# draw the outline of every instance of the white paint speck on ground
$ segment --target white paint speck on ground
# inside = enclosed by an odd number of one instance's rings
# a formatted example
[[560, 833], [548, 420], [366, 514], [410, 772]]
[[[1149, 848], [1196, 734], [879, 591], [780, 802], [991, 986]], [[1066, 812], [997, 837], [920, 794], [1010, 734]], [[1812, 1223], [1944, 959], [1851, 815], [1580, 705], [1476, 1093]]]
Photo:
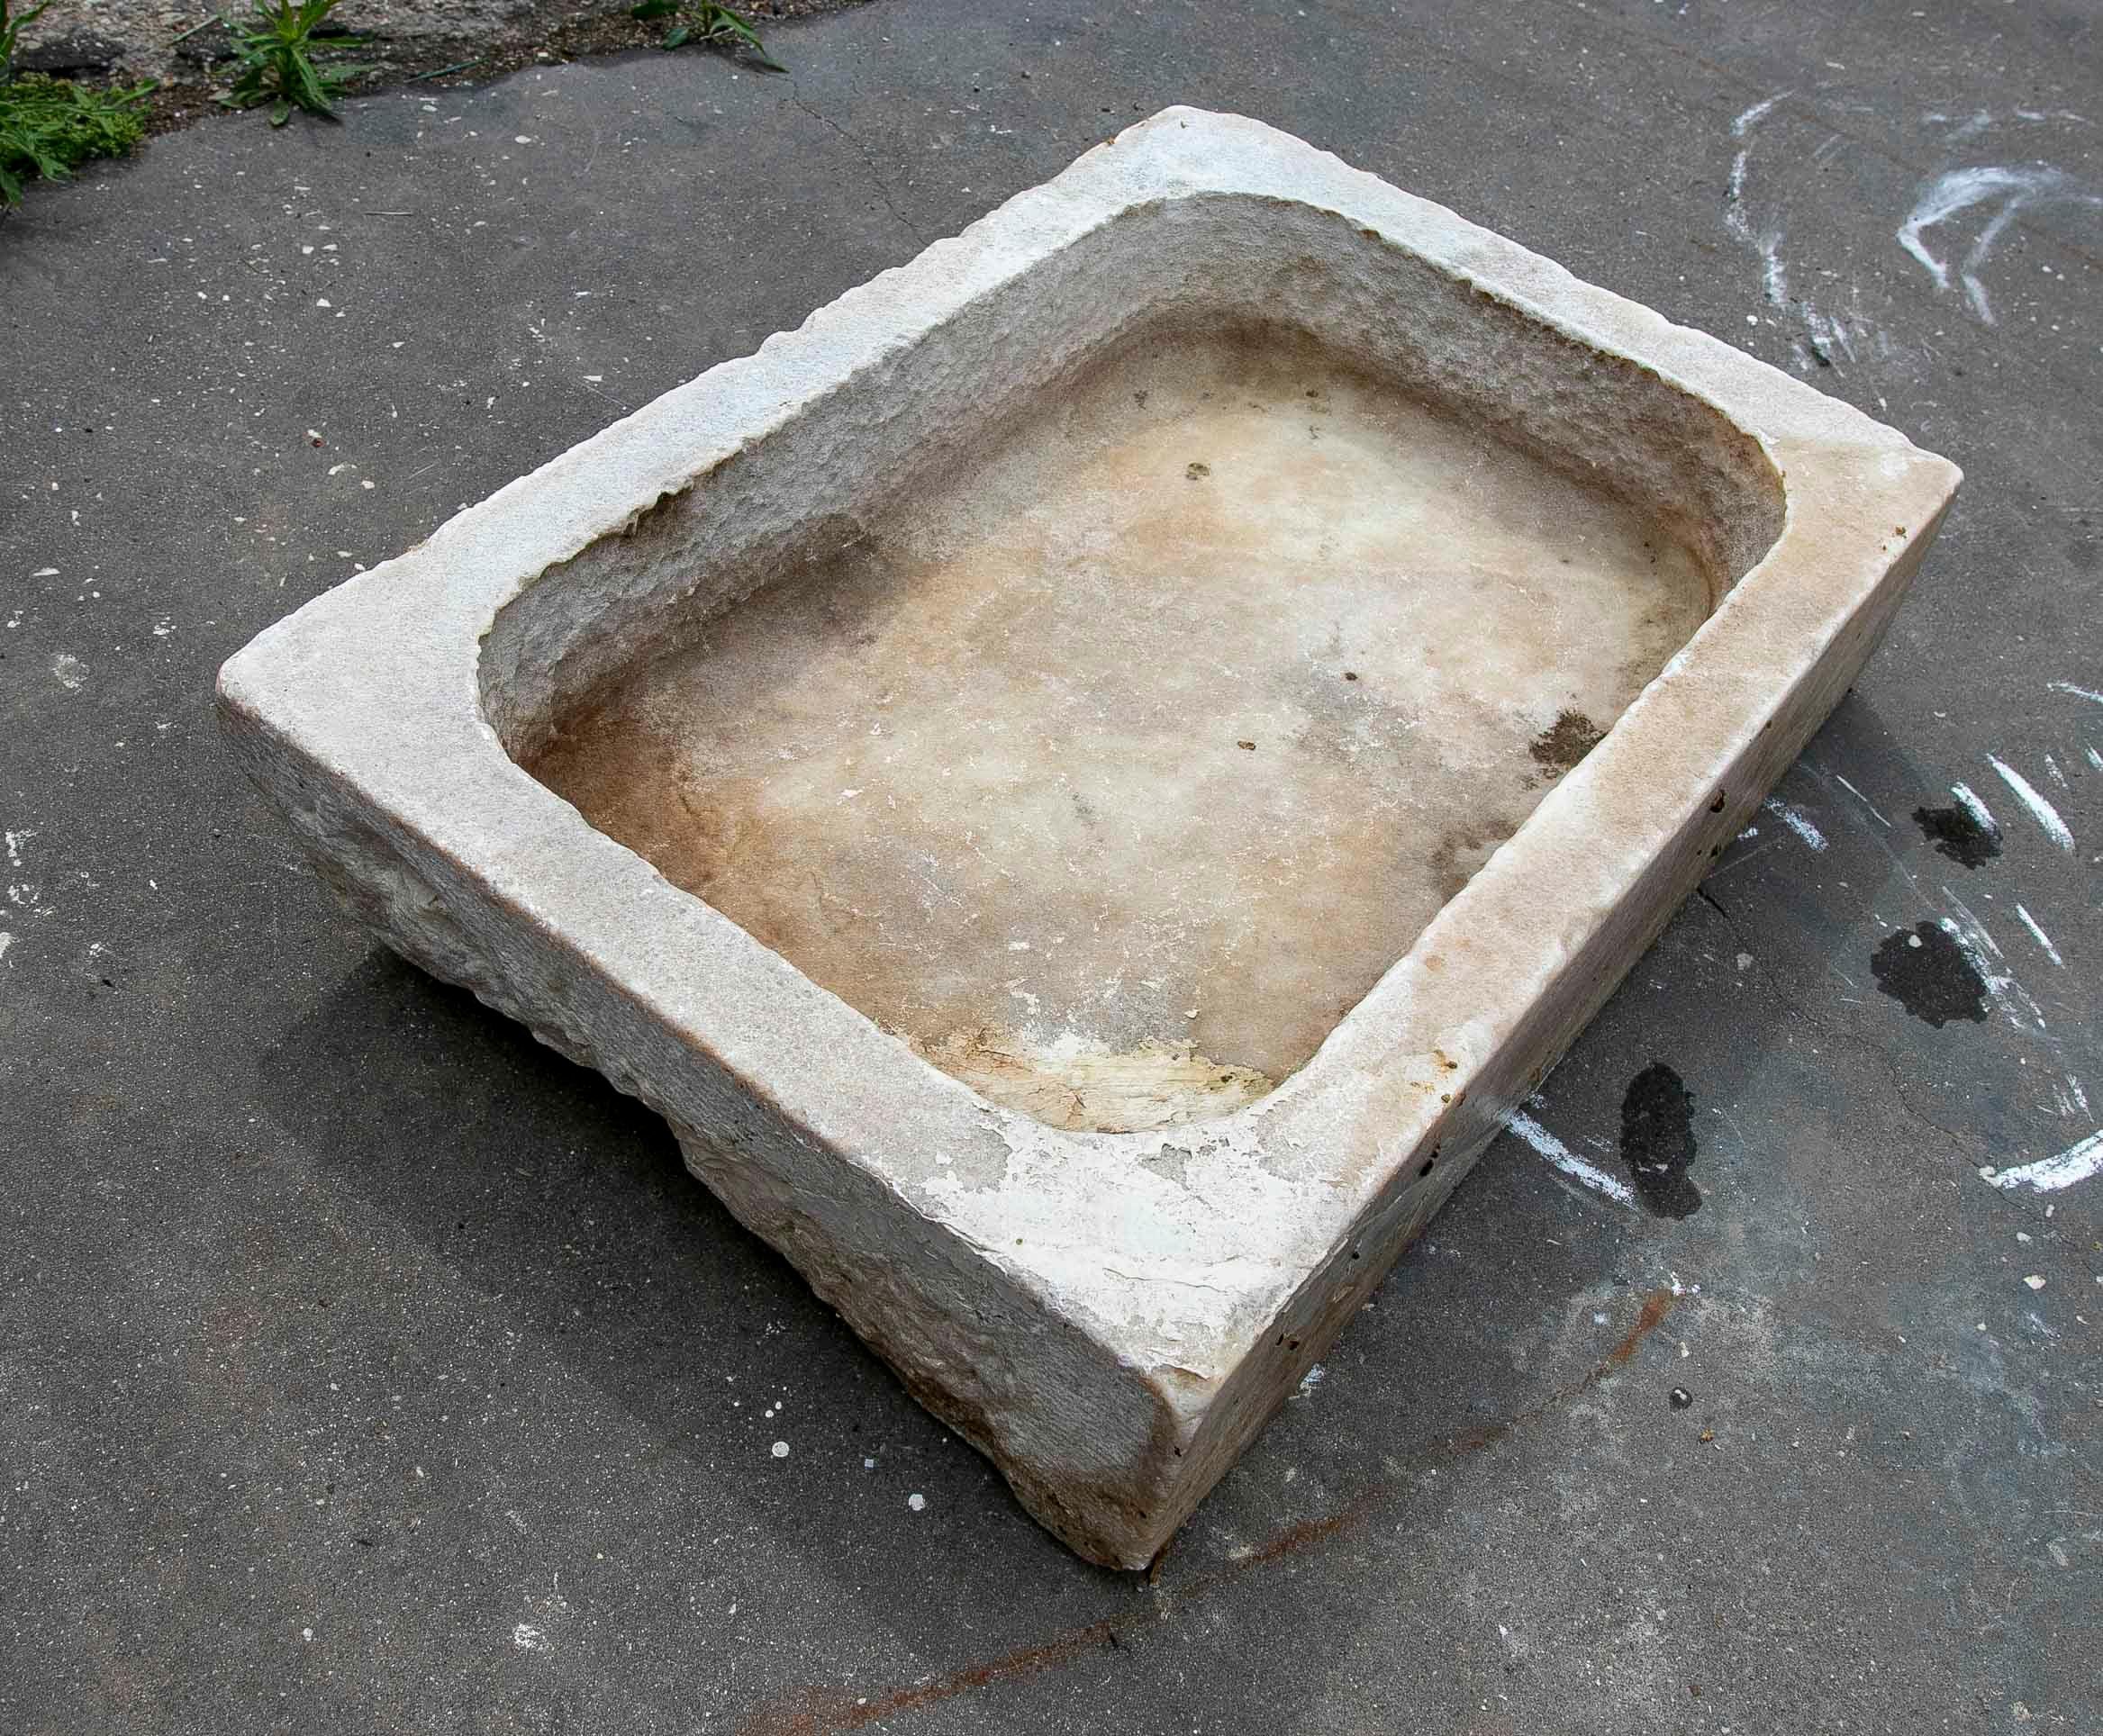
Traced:
[[2028, 1164], [1998, 1171], [1985, 1178], [2004, 1191], [2024, 1187], [2041, 1193], [2064, 1189], [2103, 1171], [2103, 1131], [2099, 1131], [2055, 1155]]
[[777, 1440], [772, 1444], [771, 1452], [773, 1457], [778, 1460], [788, 1458], [791, 1451], [789, 1443], [784, 1440]]
[[2042, 1290], [2046, 1285], [2046, 1280], [2042, 1275], [2032, 1274], [2025, 1277], [2024, 1283], [2034, 1291]]
[[536, 1624], [526, 1623], [519, 1623], [512, 1631], [512, 1640], [514, 1646], [521, 1650], [545, 1650], [547, 1641], [544, 1630]]
[[70, 691], [77, 690], [83, 684], [87, 674], [86, 665], [77, 657], [69, 654], [59, 653], [54, 655], [50, 661], [51, 673], [62, 686]]
[[1630, 1187], [1578, 1156], [1524, 1110], [1515, 1113], [1507, 1124], [1509, 1129], [1565, 1175], [1623, 1205], [1633, 1206], [1636, 1198]]
[[1767, 810], [1773, 813], [1813, 852], [1824, 852], [1827, 847], [1827, 841], [1817, 827], [1803, 810], [1775, 797], [1769, 797], [1763, 805]]
[[2050, 840], [2063, 851], [2071, 854], [2075, 847], [2073, 837], [2053, 806], [2022, 774], [1995, 756], [1988, 755], [1989, 763], [2019, 801], [2030, 813]]
[[911, 1510], [917, 1513], [924, 1510], [928, 1503], [923, 1493], [916, 1491], [909, 1495], [907, 1504]]

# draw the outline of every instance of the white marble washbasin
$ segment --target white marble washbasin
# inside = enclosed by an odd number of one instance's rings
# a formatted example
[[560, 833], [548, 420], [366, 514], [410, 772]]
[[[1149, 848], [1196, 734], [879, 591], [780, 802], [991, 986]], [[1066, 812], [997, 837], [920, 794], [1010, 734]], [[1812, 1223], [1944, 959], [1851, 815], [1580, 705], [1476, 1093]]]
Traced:
[[1631, 964], [1847, 685], [1890, 616], [1959, 480], [1955, 467], [1801, 384], [1253, 121], [1173, 108], [768, 343], [648, 406], [261, 635], [222, 672], [221, 709], [249, 764], [354, 913], [406, 956], [474, 991], [665, 1113], [696, 1173], [797, 1266], [931, 1408], [995, 1460], [1031, 1513], [1092, 1560], [1144, 1566], [1264, 1423]]

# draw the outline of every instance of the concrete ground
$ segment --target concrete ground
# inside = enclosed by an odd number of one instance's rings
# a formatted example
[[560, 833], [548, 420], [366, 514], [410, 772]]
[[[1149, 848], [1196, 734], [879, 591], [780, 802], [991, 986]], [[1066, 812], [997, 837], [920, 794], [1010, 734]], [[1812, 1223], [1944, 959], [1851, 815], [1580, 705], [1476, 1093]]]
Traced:
[[[1885, 1], [1845, 10], [1648, 0], [1471, 8], [899, 0], [775, 32], [790, 79], [661, 54], [533, 70], [490, 87], [360, 102], [340, 126], [210, 123], [32, 201], [0, 231], [0, 1727], [11, 1731], [1527, 1731], [2096, 1730], [2103, 1573], [2103, 1174], [2048, 1192], [1983, 1176], [2072, 1153], [2103, 1125], [2102, 843], [2103, 47], [2092, 6]], [[1129, 120], [1179, 100], [1258, 114], [1841, 394], [1964, 465], [1968, 484], [1889, 642], [1777, 796], [1547, 1084], [1328, 1359], [1195, 1517], [1152, 1583], [1083, 1567], [1024, 1519], [990, 1469], [917, 1408], [793, 1276], [686, 1178], [662, 1125], [472, 1001], [390, 960], [340, 920], [218, 743], [208, 701], [216, 665], [268, 621], [619, 415], [960, 226]], [[1632, 1153], [1686, 1153], [1693, 1160], [1625, 1206], [1551, 1165], [1543, 1146], [1627, 1183]]]

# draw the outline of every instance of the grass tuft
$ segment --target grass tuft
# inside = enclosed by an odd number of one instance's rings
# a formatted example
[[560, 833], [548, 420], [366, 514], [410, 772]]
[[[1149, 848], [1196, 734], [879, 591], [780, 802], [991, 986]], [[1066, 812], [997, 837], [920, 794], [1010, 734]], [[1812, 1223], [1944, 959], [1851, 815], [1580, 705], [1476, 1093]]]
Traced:
[[[222, 19], [231, 34], [240, 68], [229, 92], [217, 100], [238, 110], [270, 103], [270, 125], [284, 126], [295, 108], [326, 118], [335, 119], [334, 102], [368, 67], [318, 60], [317, 55], [328, 51], [314, 35], [340, 0], [254, 0], [252, 18], [242, 23]], [[366, 39], [346, 34], [327, 37], [327, 49], [357, 46]]]
[[630, 15], [640, 22], [669, 17], [675, 21], [660, 46], [673, 50], [690, 41], [732, 50], [745, 49], [758, 65], [779, 73], [788, 69], [769, 57], [760, 37], [748, 22], [729, 6], [703, 0], [642, 0], [631, 8]]

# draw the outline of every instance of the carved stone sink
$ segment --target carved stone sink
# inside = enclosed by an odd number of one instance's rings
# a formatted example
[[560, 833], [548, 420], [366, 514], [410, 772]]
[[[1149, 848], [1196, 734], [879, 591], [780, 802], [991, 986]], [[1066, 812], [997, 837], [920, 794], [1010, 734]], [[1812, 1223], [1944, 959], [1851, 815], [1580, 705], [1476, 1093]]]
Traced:
[[995, 1460], [1031, 1513], [1092, 1560], [1144, 1566], [1265, 1422], [1666, 920], [1844, 690], [1883, 628], [1959, 480], [1953, 466], [1795, 381], [1254, 122], [1175, 108], [1132, 130], [967, 230], [604, 432], [263, 634], [222, 671], [221, 709], [249, 766], [353, 913], [408, 957], [474, 991], [667, 1116], [695, 1172], [797, 1266], [932, 1409]]

